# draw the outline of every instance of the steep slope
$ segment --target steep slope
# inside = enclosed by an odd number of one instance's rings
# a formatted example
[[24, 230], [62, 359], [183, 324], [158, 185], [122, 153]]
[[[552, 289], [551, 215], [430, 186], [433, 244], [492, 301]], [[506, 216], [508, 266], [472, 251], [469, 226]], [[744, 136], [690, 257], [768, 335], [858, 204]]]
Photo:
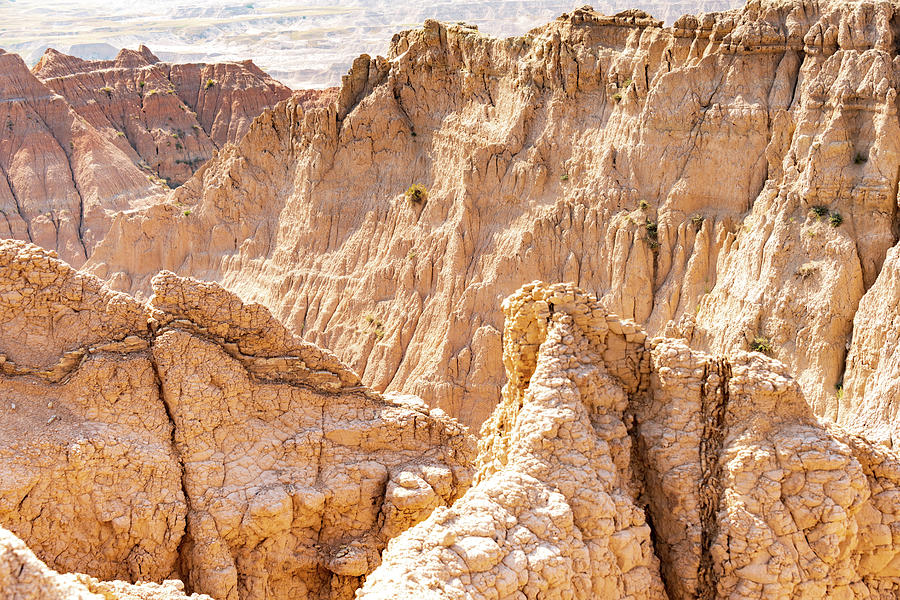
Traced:
[[[892, 534], [900, 522], [900, 461], [895, 454], [839, 430], [827, 431], [816, 419], [783, 365], [758, 353], [740, 352], [728, 359], [690, 350], [681, 340], [647, 339], [638, 326], [606, 314], [597, 299], [570, 285], [529, 284], [505, 302], [504, 359], [508, 376], [503, 399], [485, 428], [475, 485], [449, 509], [442, 509], [389, 543], [381, 565], [365, 582], [360, 599], [422, 596], [426, 598], [660, 598], [658, 564], [670, 599], [894, 598], [900, 588], [900, 545]], [[646, 502], [653, 534], [633, 501]], [[630, 453], [626, 422], [636, 444]], [[603, 455], [585, 456], [591, 448]]]
[[[290, 100], [258, 119], [240, 145], [221, 154], [163, 204], [120, 217], [88, 267], [120, 290], [145, 291], [152, 274], [163, 268], [212, 280], [267, 306], [296, 331], [332, 349], [376, 389], [414, 393], [477, 426], [500, 398], [500, 300], [530, 278], [572, 281], [595, 293], [611, 311], [645, 324], [649, 332], [685, 336], [695, 346], [719, 353], [761, 346], [788, 365], [819, 414], [837, 418], [837, 394], [858, 302], [879, 274], [886, 252], [897, 240], [897, 139], [894, 4], [766, 0], [733, 12], [682, 17], [670, 29], [637, 10], [608, 18], [582, 8], [520, 38], [493, 40], [468, 27], [427, 22], [424, 28], [396, 35], [387, 58], [355, 60], [334, 106], [306, 111]], [[415, 182], [425, 186], [428, 197], [403, 196]]]
[[153, 280], [154, 295], [148, 304], [109, 290], [95, 277], [78, 272], [32, 244], [0, 240], [0, 520], [0, 525], [19, 535], [49, 568], [107, 579], [160, 581], [177, 576], [192, 590], [223, 600], [261, 600], [288, 597], [316, 599], [351, 598], [362, 577], [376, 567], [386, 541], [461, 495], [469, 485], [475, 441], [443, 413], [389, 401], [359, 384], [359, 378], [331, 354], [293, 336], [260, 305], [246, 305], [221, 287], [162, 273]]
[[125, 210], [162, 194], [164, 188], [154, 183], [117, 147], [77, 115], [65, 101], [37, 79], [18, 56], [0, 51], [0, 175], [0, 236], [27, 240], [57, 251], [63, 259], [79, 267], [90, 254], [94, 246], [106, 233], [109, 223], [107, 212]]
[[251, 62], [208, 64], [164, 64], [144, 45], [136, 51], [123, 49], [113, 61], [89, 61], [48, 49], [33, 70], [34, 74], [69, 103], [76, 112], [132, 158], [134, 162], [146, 165], [157, 175], [174, 186], [184, 182], [225, 143], [238, 141], [246, 132], [251, 121], [263, 111], [291, 95], [290, 90], [264, 73]]

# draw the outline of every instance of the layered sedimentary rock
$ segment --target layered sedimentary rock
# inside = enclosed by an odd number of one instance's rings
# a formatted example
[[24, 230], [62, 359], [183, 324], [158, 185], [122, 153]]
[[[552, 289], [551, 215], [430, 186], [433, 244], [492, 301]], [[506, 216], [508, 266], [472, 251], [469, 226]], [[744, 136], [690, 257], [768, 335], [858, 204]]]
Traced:
[[[582, 8], [520, 38], [492, 39], [467, 26], [433, 23], [395, 36], [388, 57], [356, 59], [333, 106], [307, 110], [288, 100], [257, 121], [240, 145], [222, 153], [164, 203], [120, 218], [88, 267], [120, 290], [143, 291], [160, 268], [220, 282], [243, 297], [261, 302], [295, 330], [338, 354], [376, 389], [416, 394], [477, 426], [498, 400], [503, 377], [500, 362], [501, 299], [532, 278], [574, 282], [595, 293], [610, 310], [644, 324], [649, 332], [686, 337], [696, 347], [719, 353], [761, 347], [787, 364], [820, 415], [838, 418], [838, 393], [859, 300], [878, 278], [887, 251], [897, 240], [897, 116], [893, 4], [766, 0], [737, 11], [682, 17], [671, 28], [636, 10], [610, 18]], [[847, 390], [841, 401], [855, 407], [864, 401]], [[423, 196], [403, 194], [416, 182], [427, 189]]]
[[332, 354], [293, 336], [260, 305], [246, 305], [221, 287], [162, 273], [153, 280], [154, 296], [147, 305], [105, 287], [97, 278], [75, 271], [39, 247], [10, 240], [0, 242], [0, 470], [0, 524], [17, 534], [51, 569], [125, 581], [183, 579], [190, 590], [222, 599], [350, 598], [362, 577], [376, 567], [386, 541], [427, 516], [435, 507], [450, 504], [469, 487], [475, 442], [460, 425], [440, 412], [389, 401], [359, 384], [359, 378]]
[[[0, 237], [27, 240], [55, 251], [72, 266], [80, 266], [90, 255], [97, 242], [104, 237], [114, 214], [156, 202], [168, 189], [165, 184], [180, 185], [224, 144], [240, 139], [258, 114], [291, 94], [289, 89], [267, 76], [250, 62], [237, 63], [173, 65], [162, 63], [144, 46], [137, 51], [123, 50], [114, 61], [87, 61], [49, 50], [31, 73], [19, 56], [0, 52], [0, 122], [3, 134], [0, 139]], [[303, 101], [315, 103], [321, 94], [306, 94]]]
[[222, 146], [242, 138], [253, 119], [266, 109], [291, 95], [290, 90], [264, 73], [250, 61], [212, 64], [171, 64], [162, 62], [144, 45], [136, 51], [123, 49], [114, 60], [104, 61], [85, 60], [48, 49], [33, 70], [34, 74], [53, 90], [65, 98], [75, 111], [139, 164], [145, 165], [172, 186], [183, 183]]
[[127, 154], [78, 115], [67, 102], [36, 78], [18, 55], [0, 52], [0, 185], [0, 237], [28, 240], [47, 248], [58, 251], [61, 257], [75, 266], [81, 266], [95, 245], [106, 233], [109, 223], [107, 212], [124, 210], [162, 194], [165, 188], [153, 182], [132, 162]]
[[682, 340], [648, 339], [637, 325], [607, 314], [599, 301], [570, 285], [530, 284], [505, 301], [504, 362], [509, 379], [502, 400], [484, 430], [475, 485], [450, 509], [440, 509], [389, 544], [380, 567], [368, 578], [358, 598], [386, 598], [416, 594], [429, 598], [616, 598], [894, 598], [900, 589], [900, 546], [895, 533], [900, 525], [900, 461], [895, 453], [838, 429], [828, 430], [818, 422], [784, 365], [759, 353], [739, 352], [728, 359], [690, 350]]
[[0, 591], [6, 600], [27, 600], [39, 598], [43, 600], [213, 600], [208, 596], [195, 594], [185, 595], [183, 583], [178, 580], [167, 580], [160, 584], [144, 582], [133, 584], [122, 581], [101, 581], [83, 574], [60, 574], [49, 568], [18, 538], [7, 530], [0, 527]]

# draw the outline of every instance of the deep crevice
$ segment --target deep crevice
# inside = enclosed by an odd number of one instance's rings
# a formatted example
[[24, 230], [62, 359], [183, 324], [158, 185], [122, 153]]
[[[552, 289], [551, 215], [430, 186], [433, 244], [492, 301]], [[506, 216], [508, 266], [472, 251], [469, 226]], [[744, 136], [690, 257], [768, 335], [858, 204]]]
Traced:
[[699, 454], [701, 473], [698, 492], [701, 532], [701, 541], [696, 599], [701, 600], [714, 600], [717, 596], [718, 573], [711, 549], [718, 536], [718, 520], [722, 491], [721, 470], [721, 456], [725, 435], [725, 423], [729, 398], [728, 386], [731, 375], [731, 366], [723, 357], [704, 363], [702, 383], [700, 389], [702, 432], [699, 445]]
[[179, 449], [176, 439], [177, 426], [170, 406], [165, 395], [162, 376], [159, 372], [158, 365], [152, 353], [154, 337], [148, 350], [148, 358], [151, 365], [160, 400], [170, 424], [171, 428], [171, 442], [172, 452], [181, 470], [181, 486], [185, 504], [185, 527], [178, 544], [176, 551], [176, 561], [174, 568], [180, 580], [184, 583], [186, 593], [190, 594], [193, 592], [189, 579], [188, 559], [186, 555], [191, 543], [188, 524], [191, 512], [191, 503], [186, 484], [186, 470], [184, 461]]

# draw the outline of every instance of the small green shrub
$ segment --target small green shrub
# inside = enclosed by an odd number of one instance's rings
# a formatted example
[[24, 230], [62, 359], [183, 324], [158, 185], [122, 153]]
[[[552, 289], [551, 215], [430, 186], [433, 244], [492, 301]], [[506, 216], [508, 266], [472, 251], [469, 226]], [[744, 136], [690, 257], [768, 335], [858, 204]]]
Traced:
[[837, 212], [832, 212], [830, 216], [829, 221], [832, 227], [839, 227], [843, 222], [843, 217]]
[[649, 203], [645, 200], [641, 200], [639, 204], [639, 206], [640, 210], [644, 211], [648, 209], [649, 207]]
[[177, 150], [181, 150], [184, 148], [183, 144], [179, 141], [180, 142], [176, 142], [175, 147]]
[[615, 102], [618, 103], [623, 99], [623, 95], [619, 92], [616, 92], [612, 97]]
[[866, 163], [868, 159], [864, 154], [860, 153], [856, 153], [854, 157], [854, 163], [858, 165], [861, 164]]
[[407, 257], [409, 260], [413, 260], [417, 257], [417, 253], [415, 251], [411, 250], [408, 254]]
[[836, 391], [836, 397], [838, 401], [842, 400], [842, 399], [844, 395], [844, 390], [842, 384], [841, 385], [840, 383], [835, 385]]
[[405, 193], [405, 197], [410, 201], [416, 203], [424, 202], [427, 198], [427, 190], [424, 185], [416, 183], [410, 186]]
[[624, 81], [620, 87], [626, 89], [631, 86], [633, 82], [633, 78], [629, 78]]
[[184, 216], [188, 216], [190, 215], [192, 211], [190, 210], [186, 210], [184, 211], [183, 212]]
[[97, 90], [106, 94], [108, 98], [111, 98], [112, 94], [114, 90], [111, 86], [105, 86]]
[[146, 83], [145, 81], [139, 81], [138, 84], [139, 88], [143, 89], [145, 87]]
[[759, 352], [765, 354], [769, 354], [772, 352], [773, 348], [771, 341], [767, 337], [761, 336], [757, 336], [752, 340], [750, 344], [750, 348], [752, 351]]
[[565, 173], [560, 176], [561, 181], [568, 181], [569, 179], [569, 175], [566, 173]]
[[696, 214], [691, 217], [691, 222], [695, 230], [695, 231], [699, 232], [702, 227], [704, 220], [705, 222], [705, 217], [699, 214]]
[[827, 206], [821, 205], [816, 205], [811, 207], [811, 212], [817, 217], [823, 217], [828, 215], [829, 210]]
[[218, 81], [216, 79], [210, 78], [206, 81], [205, 88], [205, 89], [209, 89], [214, 86], [217, 85]]

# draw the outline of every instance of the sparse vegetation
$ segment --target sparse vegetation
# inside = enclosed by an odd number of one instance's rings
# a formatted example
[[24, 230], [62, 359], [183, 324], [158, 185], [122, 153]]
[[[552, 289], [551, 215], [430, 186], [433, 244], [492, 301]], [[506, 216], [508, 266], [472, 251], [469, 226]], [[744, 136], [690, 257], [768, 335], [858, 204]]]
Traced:
[[563, 181], [567, 181], [569, 180], [569, 176], [567, 173], [563, 173], [560, 178], [562, 182]]
[[818, 267], [815, 263], [809, 262], [799, 267], [795, 273], [797, 277], [803, 280], [806, 280], [818, 271]]
[[12, 131], [14, 128], [14, 124], [12, 120], [13, 119], [8, 119], [7, 122], [7, 127], [9, 131]]
[[210, 78], [206, 81], [205, 88], [207, 90], [217, 85], [218, 81], [216, 79]]
[[159, 91], [155, 89], [152, 89], [145, 94], [145, 97], [149, 97], [147, 98], [154, 96], [159, 93]]
[[699, 232], [702, 227], [704, 220], [705, 222], [705, 217], [699, 214], [694, 214], [691, 218], [691, 222], [695, 230], [695, 231]]
[[190, 215], [192, 211], [188, 209], [188, 210], [183, 211], [183, 215], [185, 216], [189, 216]]
[[405, 197], [410, 201], [416, 203], [420, 203], [425, 201], [427, 197], [427, 190], [424, 185], [416, 183], [411, 185], [405, 192]]
[[862, 164], [867, 162], [868, 158], [867, 156], [861, 153], [856, 153], [854, 157], [854, 163], [858, 165]]
[[633, 78], [629, 78], [624, 81], [620, 87], [624, 89], [626, 89], [631, 86], [633, 82]]
[[829, 218], [829, 221], [832, 227], [839, 227], [843, 222], [843, 217], [837, 212], [832, 212]]
[[838, 401], [842, 400], [844, 394], [844, 390], [843, 385], [839, 383], [835, 385], [836, 391], [836, 397]]
[[183, 145], [179, 140], [177, 143], [176, 141], [175, 147], [177, 150], [181, 150], [185, 147]]
[[117, 137], [125, 138], [126, 137], [124, 132], [120, 131], [117, 131], [116, 134]]
[[811, 207], [811, 212], [817, 217], [823, 217], [828, 215], [829, 210], [827, 206], [821, 205], [816, 205]]
[[623, 99], [623, 94], [622, 96], [621, 92], [616, 92], [612, 97], [615, 102], [618, 103]]
[[644, 226], [646, 233], [645, 239], [652, 250], [656, 251], [660, 246], [658, 239], [658, 226], [657, 222], [646, 219]]
[[108, 98], [111, 98], [112, 94], [114, 90], [111, 86], [105, 86], [97, 90], [106, 94]]
[[139, 80], [138, 85], [141, 90], [145, 87], [146, 83], [145, 81], [140, 81]]
[[407, 257], [409, 260], [413, 260], [417, 257], [417, 253], [413, 250], [412, 250], [408, 253]]
[[639, 204], [639, 206], [640, 210], [644, 211], [648, 209], [649, 207], [649, 203], [645, 200], [641, 200]]
[[757, 336], [750, 342], [750, 349], [753, 351], [762, 353], [767, 355], [771, 353], [773, 349], [772, 343], [767, 337], [761, 336]]

